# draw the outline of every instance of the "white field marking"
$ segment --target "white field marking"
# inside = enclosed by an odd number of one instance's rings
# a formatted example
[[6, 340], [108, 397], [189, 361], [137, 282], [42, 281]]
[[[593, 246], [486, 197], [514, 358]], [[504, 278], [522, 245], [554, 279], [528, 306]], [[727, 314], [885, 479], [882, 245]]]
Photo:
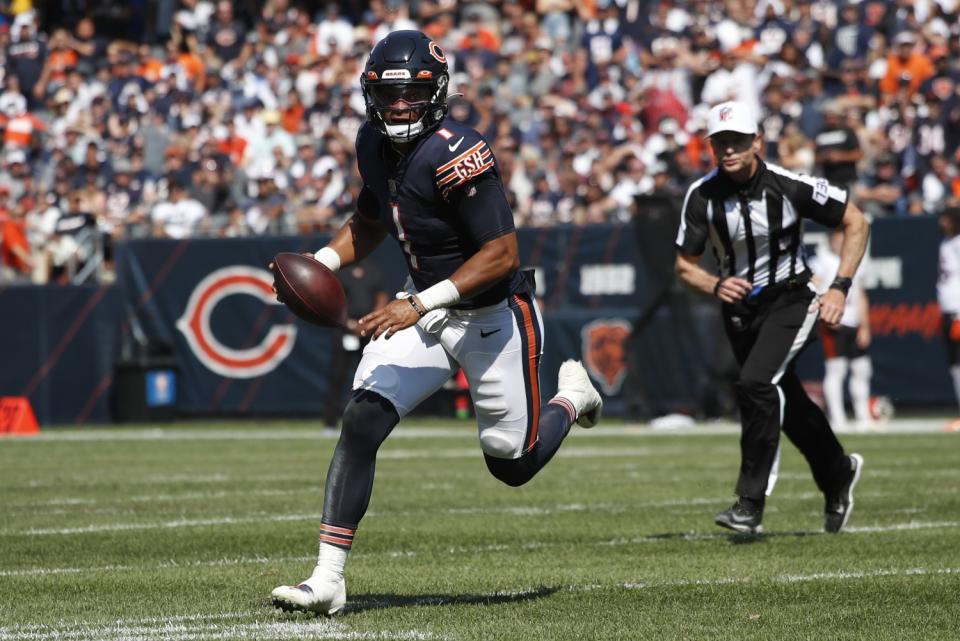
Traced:
[[41, 501], [17, 503], [12, 507], [28, 507], [32, 508], [48, 506], [87, 506], [101, 504], [173, 502], [192, 500], [206, 500], [227, 498], [233, 496], [282, 496], [321, 492], [324, 486], [319, 484], [302, 486], [296, 489], [248, 489], [195, 492], [186, 492], [182, 494], [167, 493], [147, 494], [132, 496], [121, 496], [100, 499], [72, 497], [66, 498], [57, 498]]
[[[67, 428], [42, 431], [35, 435], [28, 435], [4, 440], [7, 444], [53, 441], [205, 441], [228, 440], [244, 441], [257, 440], [336, 440], [339, 436], [339, 432], [309, 428], [296, 429], [286, 428], [265, 429], [205, 428], [159, 428], [124, 428], [118, 429], [84, 428], [78, 430]], [[677, 435], [720, 435], [739, 434], [740, 426], [728, 420], [714, 423], [702, 423], [692, 427], [669, 430], [653, 430], [641, 424], [624, 424], [589, 430], [573, 430], [570, 437], [579, 440], [625, 436], [666, 437]], [[927, 419], [896, 419], [869, 433], [845, 432], [869, 438], [880, 438], [887, 435], [922, 433], [942, 433], [947, 418]], [[472, 423], [457, 427], [406, 427], [402, 425], [391, 434], [391, 440], [404, 439], [476, 438], [476, 428]]]
[[[1, 530], [0, 536], [14, 536], [69, 535], [91, 533], [135, 531], [189, 527], [200, 527], [260, 523], [319, 520], [319, 513], [297, 513], [243, 517], [227, 517], [200, 519], [181, 519], [157, 522], [93, 524], [66, 528], [35, 528], [20, 530]], [[694, 497], [689, 499], [673, 499], [625, 503], [560, 504], [547, 506], [521, 506], [449, 508], [440, 511], [441, 514], [460, 515], [482, 515], [501, 514], [517, 516], [544, 516], [559, 513], [591, 511], [614, 514], [645, 508], [672, 508], [724, 504], [725, 498]], [[409, 515], [410, 511], [371, 510], [366, 515], [370, 517], [388, 518], [400, 515]], [[819, 496], [813, 491], [778, 495], [781, 500], [807, 500]], [[891, 495], [886, 492], [858, 493], [861, 498], [882, 498]], [[770, 507], [769, 512], [776, 512], [778, 508]]]
[[[255, 639], [259, 640], [318, 639], [413, 641], [437, 638], [433, 634], [416, 630], [400, 632], [371, 632], [353, 631], [343, 622], [326, 619], [270, 620], [247, 623], [225, 623], [236, 619], [259, 618], [265, 615], [263, 611], [186, 615], [173, 615], [165, 617], [149, 617], [100, 623], [76, 621], [59, 623], [54, 625], [30, 624], [0, 628], [0, 641], [26, 641], [56, 639], [80, 641], [85, 639], [119, 641], [153, 638], [187, 641], [197, 639]], [[280, 617], [286, 616], [276, 613]]]
[[[28, 625], [0, 628], [0, 641], [44, 641], [51, 640], [80, 641], [132, 641], [136, 639], [162, 639], [166, 641], [189, 641], [231, 639], [253, 639], [264, 641], [323, 639], [405, 641], [417, 641], [437, 638], [424, 631], [382, 632], [351, 631], [344, 623], [319, 619], [274, 621], [260, 621], [249, 623], [217, 623], [225, 620], [261, 616], [260, 612], [217, 615], [191, 615], [115, 621], [110, 623], [67, 622], [55, 625]], [[745, 577], [693, 578], [647, 582], [628, 582], [616, 584], [573, 584], [558, 586], [560, 590], [571, 592], [586, 592], [600, 590], [653, 590], [672, 587], [733, 586], [771, 581], [784, 584], [812, 582], [856, 581], [875, 578], [940, 576], [960, 574], [960, 568], [913, 568], [826, 572], [799, 575], [782, 574], [769, 577]], [[543, 587], [493, 592], [479, 597], [523, 596], [542, 593]], [[433, 596], [413, 599], [411, 605], [427, 606], [445, 603], [448, 599]]]
[[0, 630], [0, 641], [45, 641], [49, 640], [82, 641], [129, 641], [147, 639], [160, 639], [164, 641], [184, 641], [242, 639], [273, 641], [326, 639], [350, 641], [418, 641], [438, 638], [433, 634], [417, 630], [393, 632], [356, 631], [350, 629], [343, 623], [318, 619], [306, 620], [260, 621], [246, 623], [225, 623], [198, 621], [159, 621], [157, 625], [139, 624], [128, 625], [121, 621], [105, 624], [80, 623], [51, 626], [39, 626], [38, 631]]
[[[114, 572], [213, 567], [228, 567], [244, 565], [274, 565], [296, 562], [313, 562], [316, 556], [276, 557], [251, 556], [203, 561], [198, 560], [179, 562], [170, 560], [149, 566], [134, 566], [112, 565], [83, 567], [33, 568], [0, 570], [0, 577], [40, 576], [108, 572]], [[463, 546], [425, 550], [394, 550], [372, 551], [354, 550], [352, 557], [371, 558], [381, 557], [396, 558], [418, 557], [424, 555], [432, 558], [438, 554], [467, 555], [519, 550], [535, 550], [570, 545], [565, 541], [550, 542], [530, 541], [520, 545], [500, 543], [469, 547]], [[597, 547], [615, 547], [676, 541], [696, 542], [728, 539], [731, 535], [727, 533], [707, 533], [690, 532], [678, 534], [668, 539], [657, 535], [649, 535], [593, 541], [579, 544]], [[907, 523], [870, 526], [848, 526], [843, 531], [850, 533], [879, 533], [936, 529], [950, 529], [960, 527], [960, 521], [921, 522], [912, 521]]]
[[182, 519], [157, 523], [120, 523], [84, 526], [69, 528], [38, 528], [19, 531], [1, 531], [0, 535], [15, 535], [20, 534], [33, 536], [93, 533], [121, 531], [134, 531], [152, 529], [166, 529], [188, 527], [198, 527], [288, 521], [318, 520], [322, 517], [318, 512], [309, 514], [285, 514], [260, 517], [246, 517], [242, 518], [228, 517], [205, 519]]

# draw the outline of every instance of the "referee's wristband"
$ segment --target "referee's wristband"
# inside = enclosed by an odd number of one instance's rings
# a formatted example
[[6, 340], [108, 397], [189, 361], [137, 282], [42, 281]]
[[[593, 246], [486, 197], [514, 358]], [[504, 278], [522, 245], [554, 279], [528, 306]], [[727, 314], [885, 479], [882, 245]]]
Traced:
[[717, 297], [719, 297], [719, 290], [723, 283], [728, 277], [723, 277], [725, 278], [720, 278], [715, 285], [713, 289], [713, 295]]
[[847, 277], [843, 277], [837, 276], [833, 281], [829, 287], [829, 289], [836, 289], [842, 292], [846, 297], [852, 285], [852, 279]]

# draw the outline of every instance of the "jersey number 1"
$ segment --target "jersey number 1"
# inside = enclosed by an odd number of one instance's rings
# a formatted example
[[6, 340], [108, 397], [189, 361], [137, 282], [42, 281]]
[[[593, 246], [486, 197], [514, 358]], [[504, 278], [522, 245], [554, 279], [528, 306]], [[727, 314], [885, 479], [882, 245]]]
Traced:
[[404, 251], [409, 257], [411, 267], [415, 270], [419, 269], [417, 258], [412, 251], [412, 244], [407, 238], [401, 222], [399, 207], [398, 203], [391, 203], [392, 217], [398, 233], [398, 240], [400, 241]]

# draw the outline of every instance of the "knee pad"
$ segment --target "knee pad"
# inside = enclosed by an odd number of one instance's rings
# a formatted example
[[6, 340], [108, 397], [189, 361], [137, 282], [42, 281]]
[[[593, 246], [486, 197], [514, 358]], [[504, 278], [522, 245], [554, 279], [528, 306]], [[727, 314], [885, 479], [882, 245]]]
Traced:
[[509, 431], [493, 427], [482, 430], [479, 437], [482, 451], [490, 457], [501, 459], [514, 459], [521, 453], [524, 436], [522, 432]]

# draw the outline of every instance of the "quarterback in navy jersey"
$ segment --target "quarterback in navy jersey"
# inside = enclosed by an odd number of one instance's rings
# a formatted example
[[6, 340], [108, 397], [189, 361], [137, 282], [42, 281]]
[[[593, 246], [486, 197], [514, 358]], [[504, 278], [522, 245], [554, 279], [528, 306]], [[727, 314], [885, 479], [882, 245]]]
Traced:
[[310, 577], [299, 584], [279, 586], [272, 593], [273, 604], [282, 609], [331, 615], [341, 610], [346, 603], [345, 564], [357, 528], [371, 498], [377, 450], [403, 416], [444, 385], [459, 368], [466, 374], [477, 419], [480, 443], [489, 472], [510, 487], [529, 481], [553, 457], [574, 422], [589, 428], [598, 422], [603, 403], [581, 363], [570, 360], [560, 366], [556, 396], [541, 406], [539, 380], [544, 328], [535, 300], [532, 274], [521, 271], [513, 219], [493, 151], [478, 132], [446, 118], [449, 74], [444, 53], [437, 44], [418, 31], [396, 31], [376, 44], [361, 76], [367, 119], [357, 137], [357, 160], [363, 184], [354, 215], [314, 257], [334, 271], [367, 256], [388, 234], [398, 241], [404, 253], [410, 277], [396, 300], [360, 319], [361, 334], [370, 337], [354, 378], [352, 396], [343, 413], [341, 434], [327, 474], [318, 561]]

